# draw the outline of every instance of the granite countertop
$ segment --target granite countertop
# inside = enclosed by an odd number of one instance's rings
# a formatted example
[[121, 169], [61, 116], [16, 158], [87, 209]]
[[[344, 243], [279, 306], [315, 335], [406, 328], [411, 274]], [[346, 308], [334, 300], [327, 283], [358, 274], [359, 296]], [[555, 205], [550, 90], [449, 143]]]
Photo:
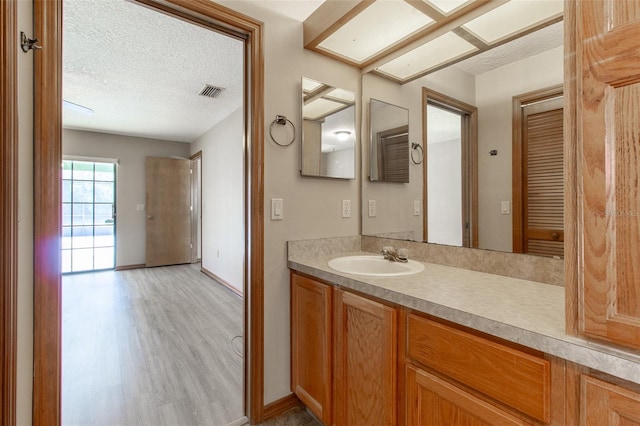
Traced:
[[333, 257], [349, 255], [375, 255], [374, 253], [353, 252], [336, 255], [323, 255], [312, 257], [289, 256], [288, 264], [289, 268], [318, 278], [342, 287], [354, 290], [480, 331], [513, 342], [640, 384], [640, 353], [622, 350], [570, 336], [565, 333], [565, 299], [563, 287], [423, 262], [425, 269], [418, 274], [394, 277], [374, 277], [342, 273], [329, 268], [328, 261]]

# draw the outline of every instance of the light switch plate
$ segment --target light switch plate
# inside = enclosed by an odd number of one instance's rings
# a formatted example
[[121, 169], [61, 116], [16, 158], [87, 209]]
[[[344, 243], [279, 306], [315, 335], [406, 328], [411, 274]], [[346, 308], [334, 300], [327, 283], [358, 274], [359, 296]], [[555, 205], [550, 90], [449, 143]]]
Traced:
[[275, 199], [271, 199], [271, 219], [274, 220], [283, 220], [284, 216], [283, 211], [283, 199], [277, 199], [273, 198]]
[[510, 202], [508, 201], [501, 201], [501, 214], [506, 215], [510, 214]]
[[413, 203], [413, 215], [415, 216], [419, 216], [421, 211], [421, 204], [420, 200], [414, 200]]
[[139, 212], [144, 212], [145, 210], [145, 205], [143, 204], [137, 204], [136, 207], [136, 211]]

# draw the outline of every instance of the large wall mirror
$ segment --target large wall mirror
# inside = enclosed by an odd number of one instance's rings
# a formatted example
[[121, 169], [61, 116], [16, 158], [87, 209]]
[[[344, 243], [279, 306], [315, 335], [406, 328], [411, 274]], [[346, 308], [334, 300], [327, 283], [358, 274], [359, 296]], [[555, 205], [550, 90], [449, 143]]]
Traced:
[[304, 77], [302, 77], [302, 123], [301, 175], [305, 176], [347, 179], [355, 179], [356, 144], [357, 136], [355, 126], [355, 96], [353, 92]]
[[[563, 82], [563, 22], [558, 22], [514, 41], [434, 72], [406, 84], [395, 84], [375, 75], [365, 75], [363, 82], [363, 106], [369, 99], [378, 97], [409, 108], [409, 141], [425, 144], [425, 166], [410, 165], [411, 183], [402, 185], [383, 185], [362, 179], [362, 234], [510, 252], [523, 252], [536, 255], [561, 256], [561, 251], [533, 251], [515, 247], [517, 227], [527, 230], [543, 228], [556, 243], [562, 239], [562, 184], [562, 169], [558, 167], [562, 160], [562, 130], [557, 125], [562, 112], [545, 113], [533, 118], [529, 132], [537, 127], [536, 119], [546, 120], [546, 114], [555, 117], [555, 141], [527, 145], [513, 134], [518, 134], [514, 124], [527, 119], [528, 113], [523, 112], [526, 105], [516, 103], [521, 99], [536, 99], [536, 92], [547, 93], [552, 86], [559, 90]], [[444, 123], [451, 111], [438, 102], [433, 102], [431, 114], [437, 123], [428, 124], [428, 96], [423, 92], [424, 88], [477, 108], [477, 153], [463, 161], [461, 152], [450, 150], [442, 155], [456, 157], [455, 167], [443, 160], [436, 161], [434, 152], [445, 145], [430, 147], [426, 136], [430, 127]], [[457, 205], [456, 212], [477, 210], [476, 228], [465, 234], [466, 219], [448, 213], [446, 203]], [[554, 160], [538, 169], [540, 174], [527, 185], [527, 167], [517, 166], [528, 154], [534, 166], [547, 159]], [[462, 195], [472, 166], [477, 168], [477, 197], [474, 201]], [[523, 193], [533, 196], [531, 206], [535, 215], [528, 215], [522, 208]], [[438, 216], [453, 223], [455, 233], [429, 220]], [[453, 125], [443, 124], [443, 133], [459, 127], [465, 116], [453, 115]], [[443, 201], [429, 201], [429, 192], [439, 191]], [[551, 188], [546, 178], [552, 175], [558, 177]], [[558, 216], [544, 224], [548, 213]], [[440, 184], [440, 189], [431, 188], [428, 182]], [[545, 167], [552, 167], [554, 172], [545, 174]], [[518, 179], [525, 182], [516, 192]], [[443, 141], [451, 139], [449, 134], [442, 134]], [[435, 239], [438, 234], [445, 234], [442, 240]], [[556, 91], [552, 98], [562, 95]], [[535, 185], [546, 185], [542, 190]], [[431, 142], [437, 141], [434, 134]]]

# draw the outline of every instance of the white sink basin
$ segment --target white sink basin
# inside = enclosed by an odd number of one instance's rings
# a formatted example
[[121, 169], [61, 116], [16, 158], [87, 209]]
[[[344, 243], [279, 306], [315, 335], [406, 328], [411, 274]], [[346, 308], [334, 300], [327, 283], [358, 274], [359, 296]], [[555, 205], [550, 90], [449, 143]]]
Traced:
[[355, 256], [348, 256], [331, 259], [328, 263], [329, 267], [339, 272], [369, 276], [393, 276], [412, 275], [420, 272], [425, 268], [422, 263], [410, 260], [406, 263], [395, 262], [384, 259], [382, 255], [357, 255]]

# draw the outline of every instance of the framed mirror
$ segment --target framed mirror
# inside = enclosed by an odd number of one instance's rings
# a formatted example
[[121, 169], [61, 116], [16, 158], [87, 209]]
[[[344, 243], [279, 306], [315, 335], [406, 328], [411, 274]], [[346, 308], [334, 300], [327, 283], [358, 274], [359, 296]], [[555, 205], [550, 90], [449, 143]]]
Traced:
[[[562, 136], [557, 138], [558, 145], [543, 141], [539, 149], [529, 149], [532, 145], [523, 141], [526, 102], [515, 104], [522, 98], [531, 99], [534, 106], [542, 100], [540, 93], [562, 85], [564, 76], [563, 23], [559, 22], [518, 39], [514, 47], [498, 48], [433, 72], [428, 75], [404, 85], [387, 82], [379, 76], [367, 74], [363, 80], [363, 102], [368, 100], [365, 95], [387, 99], [409, 108], [410, 128], [409, 142], [421, 141], [425, 152], [425, 160], [422, 166], [410, 165], [411, 183], [403, 185], [380, 185], [362, 180], [362, 234], [510, 252], [561, 257], [560, 247], [549, 250], [551, 244], [560, 246], [562, 238], [562, 180], [549, 182], [550, 177], [562, 177]], [[446, 142], [452, 139], [445, 129], [460, 129], [461, 117], [450, 126], [432, 110], [428, 113], [429, 100], [441, 101], [432, 106], [442, 106], [442, 101], [433, 97], [433, 92], [477, 108], [477, 114], [457, 108], [463, 115], [462, 120], [477, 121], [477, 152], [471, 156], [455, 155], [468, 159], [455, 170], [448, 168], [442, 170], [444, 162], [434, 154], [434, 142]], [[457, 233], [455, 241], [447, 236], [441, 238], [437, 235], [445, 229], [435, 218], [454, 219], [443, 199], [458, 203], [458, 208], [471, 213], [471, 220], [456, 212], [454, 227]], [[541, 228], [553, 242], [517, 248], [516, 241], [525, 239], [517, 234], [523, 232], [540, 234]], [[477, 197], [464, 196], [465, 171], [477, 175]], [[455, 181], [449, 174], [454, 172], [462, 184], [454, 191], [444, 186], [435, 189], [433, 184], [451, 184]], [[443, 134], [426, 137], [427, 133], [438, 130], [428, 123], [429, 116], [445, 128]], [[541, 167], [539, 175], [532, 175], [530, 165], [522, 166], [525, 160]], [[562, 123], [561, 114], [556, 108], [553, 122]], [[553, 114], [546, 112], [538, 117], [542, 119]], [[433, 198], [438, 192], [443, 197], [439, 201]], [[550, 94], [559, 100], [562, 92]], [[551, 221], [549, 212], [558, 212]], [[544, 191], [539, 191], [537, 185], [544, 185]]]
[[375, 99], [371, 99], [369, 106], [370, 117], [369, 121], [370, 125], [370, 181], [375, 182], [386, 182], [409, 183], [409, 113], [408, 109]]
[[355, 179], [356, 143], [357, 138], [355, 122], [355, 96], [353, 92], [304, 77], [302, 77], [302, 124], [301, 165], [300, 170], [302, 176], [347, 179]]

